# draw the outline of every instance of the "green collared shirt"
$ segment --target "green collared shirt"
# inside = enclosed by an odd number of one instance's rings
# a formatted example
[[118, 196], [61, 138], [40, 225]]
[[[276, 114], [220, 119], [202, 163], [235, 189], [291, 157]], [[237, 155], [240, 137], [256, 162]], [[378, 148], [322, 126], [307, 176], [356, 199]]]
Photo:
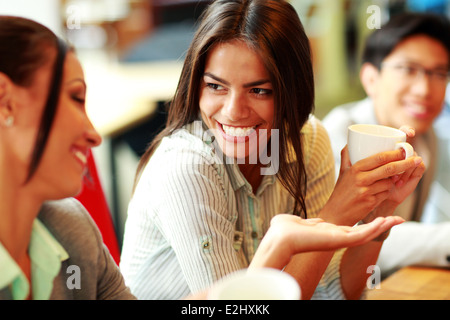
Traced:
[[[31, 261], [32, 298], [35, 300], [49, 300], [53, 287], [53, 280], [59, 272], [61, 267], [61, 262], [69, 258], [68, 254], [42, 223], [37, 219], [34, 220], [29, 247], [28, 249]], [[30, 288], [28, 280], [18, 265], [9, 254], [0, 242], [0, 291], [8, 286], [13, 300], [24, 300], [29, 296]]]

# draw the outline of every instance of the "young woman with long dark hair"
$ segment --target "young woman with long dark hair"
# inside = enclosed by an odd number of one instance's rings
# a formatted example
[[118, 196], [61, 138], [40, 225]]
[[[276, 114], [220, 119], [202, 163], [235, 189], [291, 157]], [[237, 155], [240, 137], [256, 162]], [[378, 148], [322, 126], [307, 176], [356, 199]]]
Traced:
[[[379, 216], [387, 216], [414, 188], [425, 169], [419, 156], [404, 160], [401, 151], [389, 152], [369, 158], [351, 166], [345, 148], [343, 153], [341, 174], [335, 188], [333, 153], [325, 129], [312, 114], [314, 103], [314, 81], [309, 42], [296, 12], [288, 2], [268, 0], [219, 0], [213, 2], [204, 13], [186, 57], [177, 90], [168, 111], [167, 127], [152, 142], [139, 165], [134, 193], [129, 206], [121, 262], [121, 269], [132, 292], [141, 298], [160, 299], [176, 299], [203, 289], [228, 273], [249, 266], [268, 229], [272, 218], [282, 212], [309, 218], [318, 217], [333, 224], [352, 226], [361, 220], [368, 222]], [[368, 244], [337, 253], [333, 258], [334, 251], [305, 253], [292, 258], [284, 270], [295, 276], [300, 284], [303, 298], [311, 298], [316, 291], [316, 298], [355, 298], [360, 296], [367, 279], [367, 266], [375, 263], [382, 242], [373, 241]]]

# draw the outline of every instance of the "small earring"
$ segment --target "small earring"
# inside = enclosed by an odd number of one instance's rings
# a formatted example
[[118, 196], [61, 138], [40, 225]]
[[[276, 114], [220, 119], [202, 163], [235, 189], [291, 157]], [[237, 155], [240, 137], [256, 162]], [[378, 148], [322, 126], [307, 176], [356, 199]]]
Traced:
[[5, 123], [6, 127], [12, 127], [14, 123], [14, 118], [13, 116], [9, 116], [5, 119]]

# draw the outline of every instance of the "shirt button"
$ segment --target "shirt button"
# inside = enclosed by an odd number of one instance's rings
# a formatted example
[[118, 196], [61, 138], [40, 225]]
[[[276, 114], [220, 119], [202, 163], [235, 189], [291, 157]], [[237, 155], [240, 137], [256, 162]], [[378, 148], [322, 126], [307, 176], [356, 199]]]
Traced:
[[204, 249], [208, 249], [210, 247], [210, 243], [207, 241], [206, 241], [202, 244]]
[[255, 239], [258, 237], [258, 233], [255, 231], [254, 230], [251, 234], [251, 237]]

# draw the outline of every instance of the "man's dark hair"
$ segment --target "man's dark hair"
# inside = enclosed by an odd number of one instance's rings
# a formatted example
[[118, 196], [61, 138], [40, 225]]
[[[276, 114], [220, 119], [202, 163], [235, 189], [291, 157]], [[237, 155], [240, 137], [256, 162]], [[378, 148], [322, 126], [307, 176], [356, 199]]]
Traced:
[[367, 38], [365, 47], [362, 58], [362, 63], [370, 63], [379, 69], [383, 60], [389, 55], [400, 42], [411, 36], [422, 34], [426, 35], [440, 42], [445, 47], [450, 59], [450, 25], [449, 21], [445, 16], [426, 13], [407, 12], [392, 17], [390, 21], [379, 29], [375, 31]]

